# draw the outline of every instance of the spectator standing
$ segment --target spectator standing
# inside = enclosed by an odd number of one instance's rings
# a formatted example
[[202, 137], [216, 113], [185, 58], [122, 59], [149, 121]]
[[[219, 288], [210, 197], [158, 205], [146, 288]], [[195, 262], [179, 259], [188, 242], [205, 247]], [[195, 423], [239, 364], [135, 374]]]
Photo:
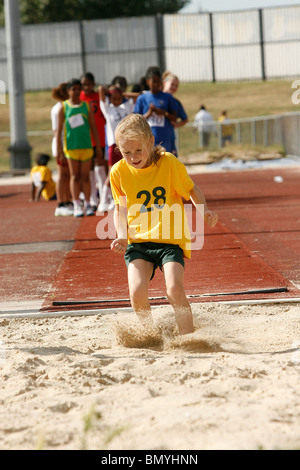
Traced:
[[[94, 90], [95, 84], [94, 74], [88, 72], [81, 76], [82, 92], [81, 90], [80, 99], [89, 103], [90, 107], [94, 114], [95, 123], [99, 137], [103, 156], [105, 153], [105, 125], [106, 121], [100, 107], [99, 98], [98, 93]], [[92, 161], [92, 167], [90, 171], [90, 177], [91, 193], [90, 202], [96, 211], [107, 175], [104, 159], [98, 160], [96, 149], [96, 143], [92, 135], [92, 144], [94, 149], [94, 153]], [[98, 201], [97, 189], [99, 195], [99, 199]]]
[[94, 119], [94, 115], [87, 102], [81, 101], [80, 96], [82, 88], [81, 83], [79, 79], [72, 79], [67, 85], [69, 99], [64, 101], [58, 116], [58, 123], [57, 136], [60, 136], [64, 127], [64, 149], [60, 138], [57, 138], [57, 153], [59, 156], [63, 153], [66, 155], [70, 172], [70, 186], [74, 207], [74, 217], [82, 217], [84, 214], [79, 196], [82, 190], [85, 199], [84, 202], [85, 214], [88, 216], [94, 215], [94, 211], [90, 203], [90, 184], [89, 175], [92, 159], [94, 152], [91, 139], [91, 133], [96, 141], [96, 150], [99, 161], [102, 159], [102, 151], [99, 138]]
[[[64, 153], [59, 156], [57, 154], [56, 134], [58, 122], [58, 114], [62, 106], [62, 102], [68, 98], [67, 87], [67, 83], [62, 83], [52, 90], [52, 98], [58, 101], [51, 109], [51, 122], [54, 135], [52, 141], [52, 156], [56, 159], [57, 167], [57, 181], [56, 185], [57, 205], [55, 212], [55, 216], [68, 216], [73, 215], [73, 206], [71, 202], [70, 185], [70, 175], [67, 161]], [[60, 138], [63, 139], [63, 132]]]
[[100, 102], [100, 107], [106, 119], [106, 137], [108, 148], [108, 176], [105, 182], [99, 205], [97, 211], [100, 213], [110, 210], [114, 208], [114, 202], [111, 193], [109, 176], [111, 167], [121, 159], [122, 157], [116, 145], [115, 138], [115, 130], [119, 122], [126, 116], [132, 113], [134, 104], [132, 99], [124, 99], [124, 95], [122, 89], [116, 85], [112, 85], [107, 88], [103, 86], [98, 87]]
[[228, 120], [228, 115], [226, 110], [223, 110], [218, 120], [221, 124], [222, 132], [222, 146], [224, 146], [228, 143], [232, 143], [232, 136], [233, 132], [232, 125], [229, 119]]
[[132, 87], [131, 92], [136, 93], [142, 93], [150, 90], [146, 82], [146, 80], [145, 76], [144, 76], [140, 78], [139, 82], [134, 84]]
[[179, 81], [178, 77], [170, 72], [164, 72], [163, 77], [163, 91], [170, 94], [174, 97], [176, 101], [178, 106], [177, 113], [177, 121], [172, 121], [173, 129], [173, 147], [172, 153], [177, 157], [176, 134], [174, 128], [178, 128], [184, 126], [188, 121], [188, 117], [181, 102], [176, 98], [174, 96], [178, 89], [179, 85]]
[[176, 101], [171, 94], [162, 91], [163, 84], [160, 69], [154, 66], [155, 67], [149, 67], [146, 74], [146, 81], [150, 91], [139, 95], [136, 101], [133, 112], [143, 115], [147, 120], [152, 130], [155, 140], [155, 145], [161, 145], [169, 152], [174, 151], [173, 136], [174, 131], [172, 123], [176, 121], [177, 117], [177, 111], [178, 107]]
[[193, 125], [195, 129], [197, 129], [200, 135], [202, 147], [207, 148], [209, 145], [210, 137], [211, 133], [216, 133], [216, 128], [213, 117], [211, 113], [207, 111], [205, 106], [201, 105], [199, 110], [195, 116]]

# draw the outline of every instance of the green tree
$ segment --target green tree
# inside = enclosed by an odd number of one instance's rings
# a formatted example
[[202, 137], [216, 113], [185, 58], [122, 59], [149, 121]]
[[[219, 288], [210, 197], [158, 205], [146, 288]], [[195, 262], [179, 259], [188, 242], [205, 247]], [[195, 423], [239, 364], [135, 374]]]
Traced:
[[[154, 15], [159, 14], [176, 13], [191, 1], [189, 0], [99, 0], [20, 0], [20, 7], [21, 23], [28, 24], [42, 23], [96, 19]], [[0, 23], [4, 25], [4, 0], [0, 0]]]

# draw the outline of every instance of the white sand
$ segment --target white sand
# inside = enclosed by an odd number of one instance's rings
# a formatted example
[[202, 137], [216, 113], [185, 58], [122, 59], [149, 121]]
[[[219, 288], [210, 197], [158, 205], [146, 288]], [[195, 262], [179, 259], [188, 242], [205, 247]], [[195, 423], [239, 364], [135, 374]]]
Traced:
[[177, 336], [171, 307], [159, 307], [152, 312], [161, 334], [155, 334], [151, 341], [143, 334], [133, 314], [127, 311], [111, 314], [38, 319], [34, 318], [12, 319], [0, 318], [0, 449], [90, 449], [125, 450], [276, 449], [300, 449], [300, 355], [299, 304], [267, 305], [228, 305], [210, 303], [206, 304], [192, 304], [197, 331], [182, 340]]

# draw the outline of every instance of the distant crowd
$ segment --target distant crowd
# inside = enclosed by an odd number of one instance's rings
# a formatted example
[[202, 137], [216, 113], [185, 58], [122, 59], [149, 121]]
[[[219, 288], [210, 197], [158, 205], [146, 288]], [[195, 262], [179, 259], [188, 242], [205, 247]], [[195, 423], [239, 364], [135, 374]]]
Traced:
[[[38, 154], [35, 166], [31, 169], [32, 189], [31, 201], [38, 201], [42, 198], [46, 200], [58, 200], [54, 216], [68, 216], [81, 217], [102, 214], [115, 208], [110, 187], [110, 168], [122, 158], [115, 141], [115, 130], [119, 122], [126, 116], [132, 113], [142, 114], [147, 120], [151, 128], [156, 146], [160, 146], [177, 157], [175, 128], [185, 125], [189, 120], [182, 104], [174, 96], [180, 83], [178, 77], [170, 72], [162, 73], [156, 65], [148, 68], [145, 75], [129, 92], [126, 78], [121, 76], [114, 77], [109, 85], [96, 87], [95, 79], [92, 73], [86, 73], [78, 79], [72, 79], [66, 83], [62, 83], [52, 90], [52, 98], [57, 101], [51, 111], [52, 130], [54, 134], [52, 144], [52, 155], [57, 161], [57, 180], [55, 184], [50, 170], [47, 165], [51, 155]], [[212, 116], [202, 105], [194, 120], [194, 128], [199, 131], [203, 139], [203, 146], [207, 147], [209, 143], [209, 136], [215, 129]], [[225, 110], [221, 117], [223, 121], [224, 142], [231, 139], [230, 123], [226, 126], [227, 115]]]

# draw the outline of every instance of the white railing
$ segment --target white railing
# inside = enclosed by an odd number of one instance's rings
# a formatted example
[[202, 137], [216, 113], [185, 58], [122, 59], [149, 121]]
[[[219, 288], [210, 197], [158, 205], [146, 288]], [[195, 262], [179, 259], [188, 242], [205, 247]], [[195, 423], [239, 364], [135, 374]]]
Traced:
[[[291, 112], [269, 116], [259, 116], [237, 119], [229, 119], [226, 126], [229, 122], [232, 126], [232, 143], [236, 144], [261, 145], [266, 147], [277, 145], [282, 146], [283, 150], [288, 154], [300, 156], [300, 112]], [[182, 128], [176, 128], [177, 142], [177, 146], [180, 152], [181, 146], [181, 132], [198, 132], [198, 142], [196, 139], [194, 152], [204, 147], [204, 133], [195, 129], [193, 122], [189, 122]], [[216, 131], [213, 141], [208, 147], [214, 145], [219, 148], [223, 148], [222, 129], [222, 124], [218, 121], [213, 121]], [[53, 136], [53, 131], [49, 130], [32, 131], [27, 131], [27, 137], [49, 136]], [[10, 138], [10, 132], [0, 132], [0, 138]]]
[[[231, 124], [232, 128], [232, 143], [237, 144], [261, 145], [267, 147], [277, 145], [282, 146], [286, 153], [300, 155], [300, 138], [299, 136], [300, 112], [292, 112], [269, 116], [259, 116], [237, 119], [229, 119], [225, 125]], [[213, 121], [205, 124], [210, 124], [212, 128], [215, 127], [216, 131], [214, 134], [213, 144], [217, 143], [217, 147], [221, 149], [224, 145], [223, 138], [223, 124], [218, 121]], [[199, 148], [204, 148], [205, 136], [203, 130], [197, 130], [199, 136], [198, 141]], [[180, 135], [182, 127], [176, 130], [177, 134], [177, 143], [179, 150], [181, 140]], [[195, 130], [195, 125], [191, 122], [184, 126]]]

